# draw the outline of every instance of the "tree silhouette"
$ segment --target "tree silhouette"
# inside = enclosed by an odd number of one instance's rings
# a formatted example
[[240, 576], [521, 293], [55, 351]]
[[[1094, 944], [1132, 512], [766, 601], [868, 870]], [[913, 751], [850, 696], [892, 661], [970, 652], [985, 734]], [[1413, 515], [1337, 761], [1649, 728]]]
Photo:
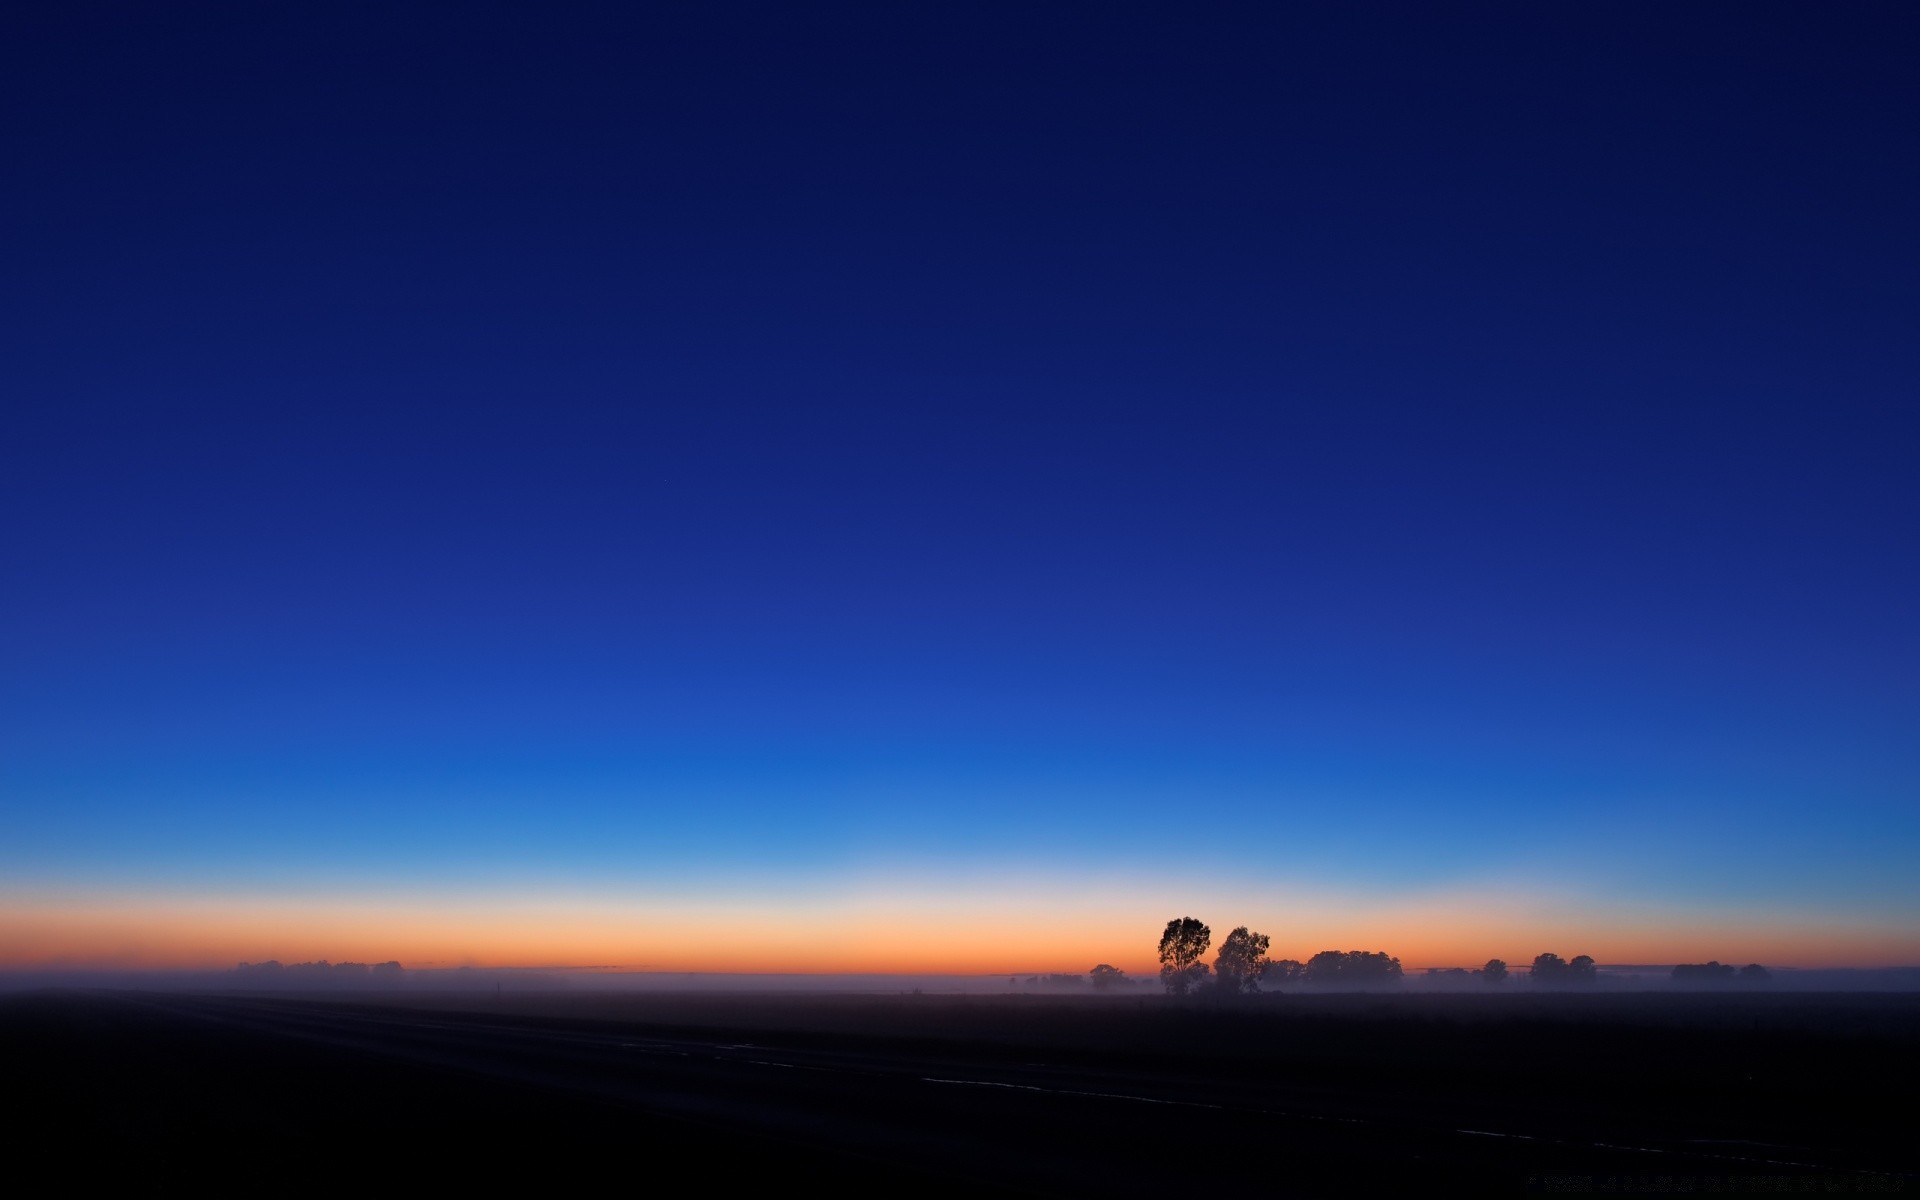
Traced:
[[1129, 982], [1125, 972], [1108, 964], [1102, 963], [1093, 967], [1089, 973], [1092, 985], [1097, 989], [1104, 989], [1119, 985], [1123, 985]]
[[1502, 960], [1495, 958], [1489, 960], [1484, 966], [1481, 973], [1484, 981], [1490, 984], [1501, 984], [1505, 982], [1508, 976], [1508, 968], [1506, 963]]
[[1723, 964], [1716, 960], [1703, 964], [1682, 964], [1674, 967], [1671, 976], [1676, 983], [1691, 984], [1716, 984], [1732, 982], [1736, 977], [1736, 968], [1729, 964]]
[[1210, 944], [1210, 928], [1191, 916], [1169, 920], [1159, 943], [1160, 977], [1169, 995], [1186, 996], [1208, 969], [1201, 959]]
[[1383, 952], [1347, 951], [1326, 950], [1315, 955], [1306, 962], [1304, 974], [1307, 982], [1320, 985], [1369, 986], [1397, 983], [1404, 975], [1399, 960]]
[[1594, 960], [1588, 955], [1578, 955], [1570, 962], [1562, 959], [1556, 954], [1544, 953], [1535, 957], [1531, 971], [1531, 982], [1551, 986], [1580, 985], [1593, 985], [1597, 979]]
[[1261, 978], [1281, 984], [1295, 983], [1304, 980], [1305, 966], [1297, 960], [1288, 959], [1266, 961], [1261, 971]]
[[1241, 926], [1231, 931], [1223, 941], [1216, 958], [1214, 969], [1219, 988], [1226, 994], [1252, 993], [1259, 991], [1259, 981], [1267, 961], [1266, 954], [1270, 942], [1267, 935], [1249, 931], [1247, 927]]

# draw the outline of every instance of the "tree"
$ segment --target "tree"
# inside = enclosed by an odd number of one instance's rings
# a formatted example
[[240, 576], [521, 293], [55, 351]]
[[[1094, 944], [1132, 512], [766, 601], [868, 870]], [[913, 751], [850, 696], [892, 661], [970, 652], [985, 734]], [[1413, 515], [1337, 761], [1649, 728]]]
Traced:
[[1267, 935], [1249, 931], [1247, 927], [1241, 926], [1231, 931], [1224, 940], [1217, 954], [1214, 970], [1219, 988], [1226, 994], [1252, 993], [1259, 991], [1259, 981], [1265, 967], [1269, 940]]
[[1186, 996], [1205, 974], [1207, 969], [1201, 959], [1210, 944], [1210, 928], [1191, 916], [1169, 920], [1159, 943], [1160, 977], [1169, 995]]
[[1595, 960], [1585, 954], [1574, 957], [1568, 964], [1567, 975], [1569, 983], [1591, 985], [1597, 981]]
[[1105, 989], [1130, 982], [1127, 978], [1125, 972], [1108, 964], [1101, 963], [1093, 967], [1089, 973], [1092, 985], [1097, 989]]
[[1261, 978], [1281, 984], [1295, 983], [1304, 980], [1305, 966], [1297, 960], [1289, 959], [1265, 961], [1261, 971]]
[[1304, 974], [1306, 981], [1313, 984], [1355, 987], [1380, 986], [1399, 982], [1403, 974], [1399, 960], [1383, 952], [1347, 951], [1327, 950], [1314, 955], [1305, 965]]
[[1694, 985], [1711, 985], [1732, 982], [1738, 973], [1731, 964], [1723, 964], [1715, 960], [1704, 964], [1681, 964], [1674, 967], [1671, 976], [1675, 983]]
[[1530, 974], [1531, 981], [1537, 984], [1556, 984], [1564, 982], [1568, 967], [1567, 963], [1556, 954], [1543, 952], [1534, 959]]
[[1482, 969], [1483, 981], [1490, 984], [1501, 984], [1505, 982], [1508, 976], [1508, 968], [1506, 963], [1502, 960], [1496, 958], [1488, 960]]
[[1306, 982], [1314, 984], [1328, 984], [1336, 982], [1344, 971], [1345, 963], [1345, 955], [1341, 952], [1333, 950], [1326, 950], [1311, 956], [1304, 965], [1303, 976]]
[[1771, 974], [1768, 969], [1757, 963], [1750, 963], [1740, 969], [1739, 974], [1740, 982], [1747, 984], [1763, 984], [1771, 981]]

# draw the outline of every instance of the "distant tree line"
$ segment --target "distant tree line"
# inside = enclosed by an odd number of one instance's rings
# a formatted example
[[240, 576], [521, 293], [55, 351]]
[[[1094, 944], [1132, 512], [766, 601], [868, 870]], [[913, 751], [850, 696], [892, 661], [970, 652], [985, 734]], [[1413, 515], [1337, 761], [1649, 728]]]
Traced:
[[268, 960], [260, 963], [241, 962], [233, 971], [237, 981], [246, 986], [299, 988], [316, 987], [362, 987], [397, 986], [404, 978], [404, 969], [397, 960], [372, 964], [357, 962], [330, 963], [326, 960], [288, 964]]
[[1087, 975], [1072, 973], [1032, 974], [1024, 979], [1028, 985], [1039, 986], [1085, 986], [1088, 981]]
[[1126, 972], [1109, 964], [1102, 963], [1095, 966], [1087, 973], [1057, 973], [1035, 974], [1024, 977], [1014, 976], [1008, 978], [1009, 986], [1025, 985], [1032, 987], [1085, 987], [1090, 983], [1096, 990], [1106, 990], [1118, 987], [1130, 987], [1148, 981], [1130, 978]]
[[[1302, 961], [1268, 958], [1269, 937], [1237, 926], [1222, 942], [1210, 971], [1205, 956], [1212, 939], [1208, 925], [1189, 916], [1167, 922], [1159, 942], [1160, 981], [1169, 995], [1184, 997], [1206, 992], [1224, 996], [1259, 992], [1262, 983], [1364, 989], [1393, 986], [1404, 978], [1400, 960], [1384, 952], [1325, 950]], [[1591, 956], [1582, 953], [1567, 959], [1549, 951], [1535, 956], [1526, 976], [1531, 985], [1552, 989], [1578, 989], [1598, 984], [1597, 964]], [[1687, 984], [1766, 983], [1772, 976], [1757, 963], [1739, 968], [1716, 962], [1675, 966], [1673, 981]], [[1493, 957], [1478, 969], [1447, 968], [1429, 972], [1429, 978], [1477, 980], [1489, 985], [1504, 985], [1512, 976], [1507, 962]], [[1124, 981], [1124, 974], [1105, 964], [1095, 968], [1095, 983], [1099, 986], [1104, 971]]]
[[1771, 980], [1771, 972], [1761, 964], [1751, 963], [1739, 968], [1716, 961], [1700, 964], [1679, 964], [1672, 969], [1671, 978], [1677, 984], [1688, 985], [1763, 984]]

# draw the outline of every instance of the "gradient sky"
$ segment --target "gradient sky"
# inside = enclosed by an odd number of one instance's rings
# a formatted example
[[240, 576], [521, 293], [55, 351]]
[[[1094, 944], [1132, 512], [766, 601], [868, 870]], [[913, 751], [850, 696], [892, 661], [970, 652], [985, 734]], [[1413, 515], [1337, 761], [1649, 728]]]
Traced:
[[1724, 959], [1810, 966], [1920, 962], [1919, 338], [1920, 11], [1901, 4], [1612, 6], [528, 5], [46, 5], [8, 18], [0, 76], [0, 965], [214, 965], [272, 957], [755, 970], [1149, 969], [1159, 926], [1176, 914], [1267, 930], [1278, 956], [1365, 945], [1422, 965], [1588, 952], [1606, 962]]

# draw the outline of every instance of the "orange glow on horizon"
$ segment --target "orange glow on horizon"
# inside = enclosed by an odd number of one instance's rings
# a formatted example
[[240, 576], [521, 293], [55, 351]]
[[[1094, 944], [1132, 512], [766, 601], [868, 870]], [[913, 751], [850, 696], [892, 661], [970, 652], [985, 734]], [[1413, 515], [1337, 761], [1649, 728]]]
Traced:
[[[980, 974], [1085, 970], [1102, 961], [1140, 975], [1154, 972], [1157, 937], [1168, 916], [1190, 913], [1210, 922], [1216, 945], [1236, 920], [1228, 902], [1148, 904], [1135, 897], [1103, 903], [1042, 897], [985, 901], [959, 896], [889, 903], [875, 898], [795, 901], [765, 906], [527, 901], [354, 903], [246, 898], [141, 898], [139, 902], [12, 900], [0, 906], [0, 967], [223, 969], [242, 961], [399, 961], [408, 968], [598, 966], [634, 971], [693, 972]], [[1656, 964], [1714, 959], [1789, 967], [1880, 967], [1920, 963], [1920, 937], [1908, 927], [1758, 916], [1609, 913], [1457, 898], [1350, 912], [1336, 905], [1240, 904], [1246, 923], [1273, 936], [1272, 957], [1303, 959], [1324, 948], [1386, 950], [1408, 966], [1475, 966], [1495, 956], [1521, 966], [1541, 951], [1591, 955], [1602, 963]]]

